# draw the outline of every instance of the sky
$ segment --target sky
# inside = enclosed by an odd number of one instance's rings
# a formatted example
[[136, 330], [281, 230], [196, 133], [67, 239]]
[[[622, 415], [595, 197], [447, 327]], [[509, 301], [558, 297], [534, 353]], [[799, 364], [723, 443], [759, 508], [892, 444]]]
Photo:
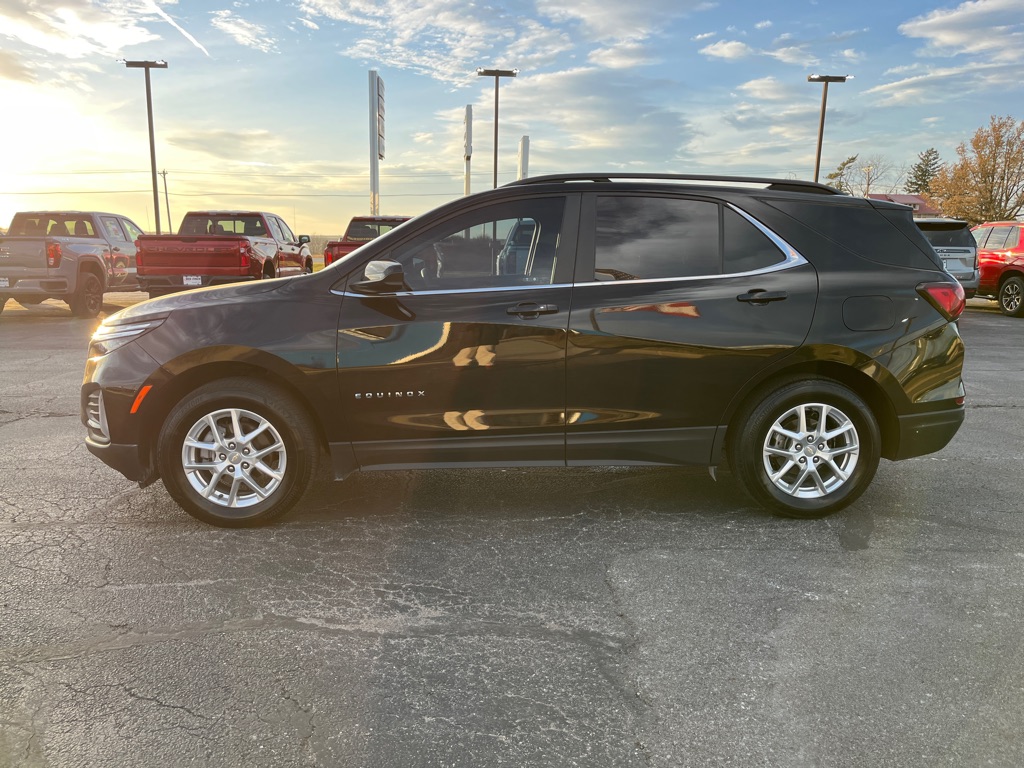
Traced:
[[154, 219], [144, 73], [118, 60], [165, 60], [169, 68], [151, 70], [162, 228], [177, 227], [186, 210], [252, 209], [278, 212], [298, 234], [339, 234], [351, 216], [369, 214], [369, 69], [377, 70], [385, 85], [385, 158], [380, 163], [381, 213], [416, 215], [463, 195], [465, 111], [473, 106], [472, 192], [492, 185], [494, 78], [476, 76], [477, 68], [518, 69], [518, 77], [500, 80], [498, 184], [515, 180], [520, 139], [529, 136], [529, 176], [565, 172], [671, 172], [813, 178], [822, 86], [806, 80], [810, 74], [853, 75], [853, 80], [829, 86], [820, 178], [853, 155], [907, 169], [931, 146], [946, 160], [994, 115], [1024, 119], [1024, 1], [998, 0], [941, 3], [934, 0], [780, 0], [775, 3], [721, 0], [249, 0], [0, 0], [0, 228], [19, 210], [68, 209], [122, 212], [151, 233]]

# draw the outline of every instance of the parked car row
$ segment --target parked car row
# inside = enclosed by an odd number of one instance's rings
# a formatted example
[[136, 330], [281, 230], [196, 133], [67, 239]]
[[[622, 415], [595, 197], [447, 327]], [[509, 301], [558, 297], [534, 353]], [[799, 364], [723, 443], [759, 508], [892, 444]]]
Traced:
[[183, 218], [178, 235], [147, 235], [130, 219], [119, 214], [75, 211], [39, 211], [15, 213], [7, 234], [0, 237], [0, 312], [10, 297], [27, 306], [51, 298], [65, 301], [76, 316], [92, 319], [100, 312], [105, 291], [148, 291], [151, 297], [191, 288], [313, 272], [313, 262], [306, 234], [296, 237], [281, 217], [265, 212], [227, 211], [190, 212]]

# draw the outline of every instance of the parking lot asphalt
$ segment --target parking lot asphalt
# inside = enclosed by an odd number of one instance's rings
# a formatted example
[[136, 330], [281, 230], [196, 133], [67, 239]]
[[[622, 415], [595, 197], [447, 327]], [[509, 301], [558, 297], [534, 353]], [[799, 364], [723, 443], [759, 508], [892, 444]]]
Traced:
[[[875, 482], [853, 507], [823, 521], [774, 518], [750, 502], [724, 473], [717, 482], [698, 469], [494, 470], [374, 473], [320, 486], [280, 525], [236, 532], [206, 527], [183, 514], [159, 484], [140, 490], [86, 452], [77, 398], [92, 321], [76, 319], [56, 301], [24, 309], [11, 300], [0, 323], [0, 766], [772, 766], [1024, 766], [1024, 507], [1020, 500], [1024, 428], [1024, 321], [1005, 317], [989, 302], [972, 301], [960, 323], [967, 349], [968, 418], [954, 441], [939, 453], [899, 463], [882, 462]], [[108, 294], [107, 312], [143, 296]]]

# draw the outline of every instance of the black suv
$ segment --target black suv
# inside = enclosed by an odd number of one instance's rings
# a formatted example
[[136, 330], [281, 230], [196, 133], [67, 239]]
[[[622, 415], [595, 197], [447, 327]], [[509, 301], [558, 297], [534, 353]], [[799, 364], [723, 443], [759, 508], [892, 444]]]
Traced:
[[714, 469], [726, 463], [752, 497], [785, 516], [816, 518], [853, 502], [871, 481], [880, 457], [897, 460], [940, 450], [964, 420], [963, 347], [955, 321], [964, 306], [963, 289], [947, 272], [903, 205], [842, 195], [823, 185], [788, 180], [711, 176], [603, 174], [536, 177], [452, 202], [406, 223], [316, 274], [184, 293], [137, 304], [105, 319], [92, 338], [81, 397], [88, 449], [141, 486], [159, 479], [187, 513], [217, 526], [254, 526], [278, 517], [297, 502], [325, 457], [338, 480], [357, 470], [457, 467], [700, 464]]

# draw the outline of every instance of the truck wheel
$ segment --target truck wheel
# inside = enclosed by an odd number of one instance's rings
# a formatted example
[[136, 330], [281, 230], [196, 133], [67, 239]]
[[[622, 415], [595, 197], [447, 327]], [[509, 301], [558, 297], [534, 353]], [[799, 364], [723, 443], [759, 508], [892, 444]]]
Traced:
[[782, 516], [808, 519], [828, 515], [852, 503], [870, 484], [879, 462], [880, 442], [879, 429], [870, 408], [856, 393], [841, 384], [827, 379], [810, 378], [782, 384], [768, 393], [730, 425], [729, 460], [742, 485], [753, 498]]
[[167, 490], [189, 515], [214, 526], [236, 528], [262, 525], [282, 516], [300, 499], [315, 473], [320, 459], [315, 427], [305, 409], [286, 393], [273, 386], [241, 377], [210, 382], [185, 397], [171, 412], [160, 431], [157, 446], [157, 459], [162, 479]]
[[304, 272], [306, 274], [312, 274], [314, 270], [313, 263], [311, 259], [305, 261]]
[[80, 275], [78, 290], [68, 300], [69, 307], [74, 315], [81, 318], [93, 318], [97, 316], [102, 308], [103, 296], [103, 287], [98, 277], [90, 272], [85, 272]]

